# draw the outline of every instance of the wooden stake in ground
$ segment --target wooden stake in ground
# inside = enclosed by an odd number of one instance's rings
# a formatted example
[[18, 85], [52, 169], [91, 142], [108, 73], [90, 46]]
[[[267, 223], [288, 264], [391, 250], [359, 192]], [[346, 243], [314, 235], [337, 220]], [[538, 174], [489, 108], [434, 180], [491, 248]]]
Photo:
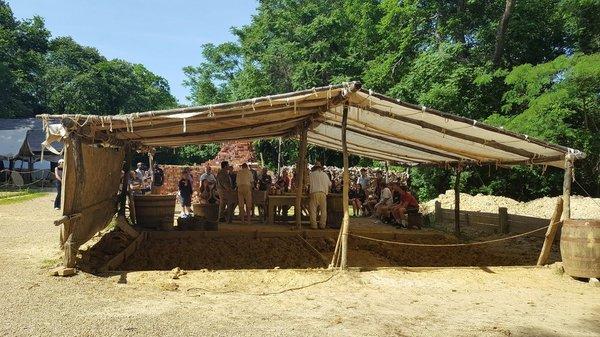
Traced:
[[456, 175], [454, 187], [455, 199], [455, 208], [454, 213], [455, 211], [454, 226], [454, 232], [456, 236], [460, 236], [460, 177], [462, 169], [459, 164], [456, 169]]
[[345, 104], [343, 108], [342, 129], [342, 133], [341, 138], [342, 142], [343, 162], [343, 188], [342, 201], [344, 209], [342, 228], [341, 261], [340, 265], [342, 269], [347, 268], [348, 235], [349, 229], [349, 163], [347, 145], [346, 133], [348, 114], [348, 106]]
[[563, 199], [559, 197], [557, 200], [556, 206], [550, 222], [549, 226], [545, 235], [545, 239], [536, 265], [540, 266], [545, 264], [550, 254], [551, 248], [554, 241], [555, 235], [557, 231], [560, 226], [560, 222], [561, 216], [563, 212]]
[[300, 138], [300, 143], [299, 156], [297, 166], [297, 187], [295, 205], [295, 215], [296, 225], [298, 229], [301, 229], [302, 203], [301, 205], [303, 191], [305, 170], [306, 166], [306, 158], [305, 160], [307, 149], [307, 127], [302, 127]]
[[570, 219], [571, 214], [570, 213], [570, 203], [571, 185], [573, 177], [573, 169], [574, 159], [571, 154], [567, 154], [565, 157], [564, 180], [563, 181], [563, 210], [561, 220]]

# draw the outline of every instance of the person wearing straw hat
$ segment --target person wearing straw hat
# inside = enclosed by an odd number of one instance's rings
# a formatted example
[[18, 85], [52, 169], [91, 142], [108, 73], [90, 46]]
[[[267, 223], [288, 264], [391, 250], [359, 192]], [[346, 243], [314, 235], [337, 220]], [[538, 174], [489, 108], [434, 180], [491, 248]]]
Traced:
[[54, 173], [56, 180], [57, 195], [56, 195], [54, 203], [54, 208], [55, 210], [59, 210], [61, 205], [61, 195], [62, 183], [63, 169], [64, 159], [59, 159], [58, 164], [55, 168]]

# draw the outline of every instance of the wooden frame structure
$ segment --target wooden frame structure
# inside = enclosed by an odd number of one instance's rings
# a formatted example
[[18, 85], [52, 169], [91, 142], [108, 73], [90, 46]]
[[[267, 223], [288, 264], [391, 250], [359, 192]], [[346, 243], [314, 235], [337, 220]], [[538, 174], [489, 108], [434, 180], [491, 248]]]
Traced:
[[[228, 103], [117, 115], [39, 115], [49, 133], [57, 127], [48, 128], [51, 123], [61, 123], [60, 131], [70, 154], [66, 157], [63, 193], [95, 193], [91, 176], [86, 175], [83, 163], [102, 151], [92, 149], [108, 148], [127, 149], [114, 156], [116, 161], [131, 150], [152, 152], [155, 147], [164, 146], [168, 147], [234, 140], [250, 140], [263, 138], [294, 137], [300, 140], [299, 159], [297, 172], [299, 184], [295, 200], [296, 207], [300, 207], [306, 167], [306, 151], [308, 143], [343, 152], [344, 161], [343, 192], [345, 211], [336, 251], [340, 250], [339, 265], [334, 257], [333, 266], [347, 267], [347, 241], [349, 230], [348, 193], [349, 189], [348, 156], [354, 154], [379, 160], [398, 162], [408, 166], [427, 165], [457, 168], [456, 195], [456, 230], [459, 235], [459, 173], [463, 166], [489, 164], [503, 166], [526, 164], [550, 165], [565, 169], [563, 218], [569, 216], [570, 185], [574, 160], [584, 158], [585, 154], [579, 151], [487, 125], [474, 120], [403, 102], [362, 88], [359, 82], [340, 84]], [[91, 230], [106, 227], [108, 219], [96, 220], [84, 214], [78, 221], [77, 228], [83, 228], [78, 237], [70, 241], [68, 255], [88, 238]], [[63, 213], [69, 220], [77, 213], [85, 212], [85, 205], [77, 205], [77, 198], [67, 196], [63, 199], [76, 205], [64, 204]], [[111, 176], [112, 182], [121, 169], [121, 165], [112, 165], [108, 171], [99, 173]], [[119, 183], [106, 190], [102, 192], [115, 194]], [[124, 197], [121, 193], [120, 212], [124, 211]], [[297, 227], [301, 227], [299, 211], [296, 217]], [[92, 201], [102, 196], [85, 196]], [[121, 183], [126, 187], [127, 174]], [[117, 200], [110, 210], [116, 208]]]

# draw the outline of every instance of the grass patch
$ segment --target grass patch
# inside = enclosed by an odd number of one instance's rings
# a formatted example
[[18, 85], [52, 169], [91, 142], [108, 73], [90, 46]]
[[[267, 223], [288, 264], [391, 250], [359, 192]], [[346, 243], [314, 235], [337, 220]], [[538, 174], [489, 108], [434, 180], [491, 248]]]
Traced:
[[44, 196], [48, 194], [48, 192], [37, 190], [23, 190], [21, 191], [4, 191], [0, 192], [0, 205], [12, 204], [15, 203], [22, 202]]

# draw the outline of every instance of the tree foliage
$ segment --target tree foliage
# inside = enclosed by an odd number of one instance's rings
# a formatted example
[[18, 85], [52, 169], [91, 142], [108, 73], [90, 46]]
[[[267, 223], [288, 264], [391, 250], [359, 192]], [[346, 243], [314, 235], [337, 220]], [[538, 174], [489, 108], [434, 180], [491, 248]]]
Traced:
[[[588, 152], [590, 159], [578, 164], [577, 176], [585, 187], [600, 195], [598, 177], [598, 146], [593, 140], [599, 120], [596, 59], [600, 50], [599, 0], [517, 0], [507, 13], [505, 0], [426, 1], [422, 0], [336, 0], [327, 2], [315, 0], [262, 0], [249, 25], [231, 28], [238, 41], [217, 45], [205, 45], [202, 64], [185, 68], [192, 100], [198, 104], [248, 98], [350, 80], [360, 80], [368, 87], [406, 101], [489, 122]], [[560, 172], [550, 169], [522, 167], [509, 170], [470, 168], [464, 174], [464, 187], [470, 193], [500, 193], [522, 199], [560, 191]], [[450, 187], [452, 173], [438, 169], [413, 169], [413, 182], [421, 198], [430, 198]], [[256, 144], [270, 165], [276, 164], [276, 142], [263, 141]], [[296, 148], [293, 142], [284, 142], [284, 159], [294, 161]], [[323, 150], [313, 148], [309, 150], [309, 160], [323, 158]], [[331, 164], [341, 165], [334, 152], [330, 151]], [[498, 29], [503, 16], [507, 20], [506, 30]]]
[[152, 73], [140, 64], [134, 64], [121, 60], [108, 60], [94, 48], [82, 46], [69, 37], [61, 37], [50, 39], [50, 32], [46, 29], [43, 19], [37, 16], [23, 21], [16, 20], [8, 4], [4, 1], [0, 0], [0, 117], [30, 117], [38, 113], [111, 114], [134, 112], [173, 107], [176, 106], [176, 101], [169, 91], [169, 85], [165, 79]]

